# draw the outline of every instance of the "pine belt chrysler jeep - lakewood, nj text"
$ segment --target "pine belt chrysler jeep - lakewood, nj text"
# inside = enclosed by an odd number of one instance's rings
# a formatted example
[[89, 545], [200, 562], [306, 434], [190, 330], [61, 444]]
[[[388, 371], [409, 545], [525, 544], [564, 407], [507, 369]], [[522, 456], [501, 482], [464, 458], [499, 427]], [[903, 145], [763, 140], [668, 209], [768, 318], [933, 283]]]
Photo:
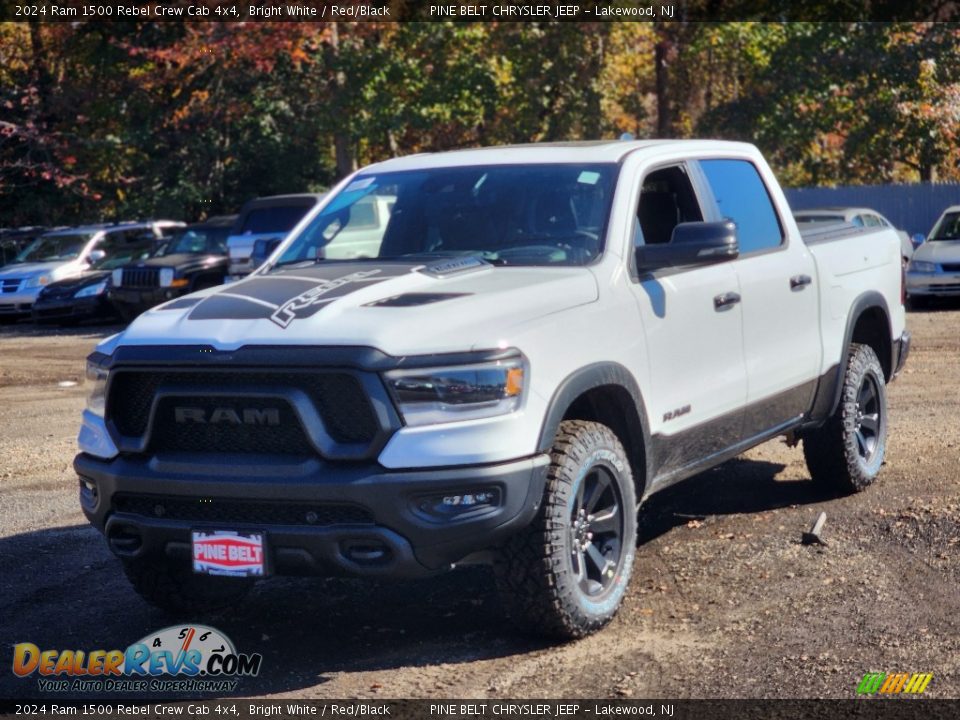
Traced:
[[[336, 574], [400, 577], [435, 573], [466, 562], [491, 562], [508, 611], [522, 628], [556, 637], [582, 637], [609, 622], [622, 600], [634, 562], [638, 514], [649, 495], [780, 434], [801, 440], [812, 480], [852, 492], [871, 484], [883, 463], [888, 425], [885, 388], [907, 356], [899, 237], [892, 228], [827, 227], [801, 236], [777, 181], [754, 146], [716, 141], [626, 141], [468, 150], [395, 159], [362, 169], [342, 182], [299, 222], [264, 265], [245, 280], [174, 299], [145, 313], [121, 333], [103, 341], [88, 359], [89, 396], [75, 461], [83, 510], [121, 560], [133, 585], [148, 601], [173, 610], [213, 608], [238, 601], [257, 578], [272, 574]], [[389, 197], [377, 251], [363, 259], [330, 260], [324, 250], [366, 216], [353, 208]]]

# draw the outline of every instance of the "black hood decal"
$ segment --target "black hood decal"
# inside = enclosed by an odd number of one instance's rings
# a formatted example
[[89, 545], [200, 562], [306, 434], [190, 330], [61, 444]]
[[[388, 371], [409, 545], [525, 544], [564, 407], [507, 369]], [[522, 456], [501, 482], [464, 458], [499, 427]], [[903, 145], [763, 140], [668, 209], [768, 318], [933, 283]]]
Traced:
[[287, 328], [294, 320], [311, 317], [332, 302], [365, 287], [407, 274], [416, 265], [410, 264], [386, 264], [379, 266], [366, 263], [334, 263], [303, 268], [281, 270], [227, 286], [203, 300], [191, 311], [189, 318], [195, 320], [218, 319], [268, 319], [282, 328]]

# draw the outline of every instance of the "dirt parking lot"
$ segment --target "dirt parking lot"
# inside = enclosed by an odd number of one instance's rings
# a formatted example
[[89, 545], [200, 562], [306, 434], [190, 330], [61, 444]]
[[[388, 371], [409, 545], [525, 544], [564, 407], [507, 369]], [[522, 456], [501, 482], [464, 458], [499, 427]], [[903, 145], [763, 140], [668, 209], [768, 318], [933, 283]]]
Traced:
[[[908, 316], [915, 343], [906, 371], [889, 389], [891, 420], [888, 459], [878, 484], [856, 497], [826, 497], [810, 484], [800, 450], [776, 440], [653, 498], [641, 511], [641, 536], [634, 579], [621, 614], [607, 630], [579, 642], [553, 646], [525, 638], [505, 621], [486, 571], [471, 568], [431, 580], [390, 584], [348, 580], [275, 579], [262, 583], [240, 611], [211, 619], [242, 651], [264, 653], [261, 676], [243, 682], [237, 692], [247, 695], [324, 698], [345, 697], [515, 698], [536, 697], [852, 697], [865, 671], [932, 672], [927, 696], [960, 698], [960, 424], [957, 419], [960, 384], [960, 310], [954, 305]], [[120, 648], [175, 621], [146, 605], [133, 593], [101, 537], [87, 525], [76, 500], [76, 480], [71, 467], [79, 415], [84, 403], [83, 360], [96, 341], [119, 328], [52, 331], [20, 325], [0, 328], [0, 667], [9, 668], [13, 643], [32, 642], [43, 648]], [[36, 680], [19, 680], [6, 668], [0, 672], [0, 697], [37, 697]], [[800, 537], [821, 510], [827, 512], [826, 547], [800, 545]]]

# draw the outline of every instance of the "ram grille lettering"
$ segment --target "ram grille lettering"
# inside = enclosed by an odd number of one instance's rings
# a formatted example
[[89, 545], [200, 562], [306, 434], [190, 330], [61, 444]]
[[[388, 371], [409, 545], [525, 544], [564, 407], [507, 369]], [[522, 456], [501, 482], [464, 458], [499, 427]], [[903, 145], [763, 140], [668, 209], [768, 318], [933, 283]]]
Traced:
[[221, 407], [215, 408], [209, 412], [201, 408], [189, 407], [174, 407], [174, 422], [181, 424], [188, 424], [192, 423], [203, 424], [261, 425], [274, 426], [280, 425], [280, 414], [277, 408], [244, 408], [239, 410], [228, 407]]

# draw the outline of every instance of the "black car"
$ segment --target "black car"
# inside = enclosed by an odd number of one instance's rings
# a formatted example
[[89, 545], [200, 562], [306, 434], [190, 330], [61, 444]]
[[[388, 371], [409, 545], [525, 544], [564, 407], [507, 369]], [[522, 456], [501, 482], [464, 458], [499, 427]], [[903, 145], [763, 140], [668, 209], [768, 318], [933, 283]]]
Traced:
[[108, 293], [112, 271], [133, 261], [147, 258], [163, 249], [166, 242], [159, 240], [153, 232], [140, 232], [139, 234], [123, 237], [117, 242], [105, 244], [107, 254], [92, 262], [87, 270], [79, 276], [52, 283], [42, 288], [31, 309], [31, 318], [36, 323], [57, 323], [63, 325], [75, 324], [85, 320], [113, 321], [118, 318], [116, 310], [108, 298]]
[[213, 217], [201, 223], [188, 226], [170, 241], [162, 251], [147, 258], [116, 269], [112, 272], [109, 298], [122, 318], [129, 321], [151, 307], [188, 293], [222, 284], [226, 275], [228, 263], [226, 240], [235, 224], [236, 215]]

